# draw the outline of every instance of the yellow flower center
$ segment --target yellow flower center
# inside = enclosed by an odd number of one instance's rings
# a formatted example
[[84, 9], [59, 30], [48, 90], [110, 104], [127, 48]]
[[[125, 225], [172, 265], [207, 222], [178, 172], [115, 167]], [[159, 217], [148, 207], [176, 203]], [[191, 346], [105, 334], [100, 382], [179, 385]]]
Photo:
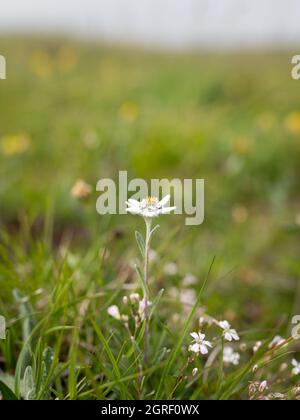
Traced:
[[154, 205], [158, 202], [157, 201], [156, 197], [154, 197], [148, 196], [147, 199], [147, 203], [149, 206]]

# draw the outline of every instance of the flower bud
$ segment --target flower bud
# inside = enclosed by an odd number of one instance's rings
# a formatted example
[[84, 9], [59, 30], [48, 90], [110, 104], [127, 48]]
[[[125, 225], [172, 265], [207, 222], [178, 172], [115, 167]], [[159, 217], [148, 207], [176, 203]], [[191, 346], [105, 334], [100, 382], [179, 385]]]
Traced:
[[194, 368], [192, 372], [192, 376], [195, 376], [198, 372], [198, 368]]
[[268, 389], [268, 384], [266, 380], [262, 382], [261, 383], [259, 387], [259, 392], [262, 393], [266, 390]]
[[129, 297], [132, 304], [135, 304], [139, 303], [140, 299], [140, 297], [138, 293], [131, 293]]

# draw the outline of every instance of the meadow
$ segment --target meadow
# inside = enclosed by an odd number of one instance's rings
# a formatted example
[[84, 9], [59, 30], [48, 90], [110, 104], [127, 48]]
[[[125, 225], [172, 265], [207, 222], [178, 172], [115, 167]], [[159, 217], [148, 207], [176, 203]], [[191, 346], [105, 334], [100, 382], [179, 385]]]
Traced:
[[[7, 81], [0, 80], [0, 313], [6, 320], [6, 340], [0, 340], [0, 391], [3, 399], [299, 399], [300, 345], [292, 336], [292, 317], [300, 313], [299, 253], [300, 221], [300, 131], [299, 82], [291, 79], [290, 52], [208, 53], [168, 53], [58, 39], [0, 38], [0, 52], [7, 59]], [[144, 357], [145, 321], [141, 312], [143, 289], [136, 266], [144, 266], [134, 231], [145, 232], [142, 218], [128, 214], [99, 216], [96, 211], [96, 182], [102, 178], [117, 179], [119, 170], [127, 170], [129, 178], [205, 178], [205, 222], [200, 226], [185, 226], [183, 217], [172, 214], [159, 217], [159, 228], [152, 237], [149, 267], [150, 326], [148, 356]], [[211, 346], [207, 354], [191, 350], [193, 332], [205, 334]], [[239, 340], [228, 341], [220, 322], [226, 320], [238, 334]]]

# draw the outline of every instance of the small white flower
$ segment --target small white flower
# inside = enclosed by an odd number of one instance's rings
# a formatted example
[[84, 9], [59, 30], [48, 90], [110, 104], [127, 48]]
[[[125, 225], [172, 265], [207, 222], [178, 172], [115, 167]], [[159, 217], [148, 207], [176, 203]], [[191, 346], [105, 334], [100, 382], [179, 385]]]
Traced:
[[[276, 335], [270, 344], [269, 343], [269, 348], [273, 348], [283, 345], [283, 342], [284, 344], [286, 340], [280, 336], [278, 334], [277, 337]], [[284, 345], [283, 347], [285, 347]]]
[[138, 313], [140, 317], [141, 321], [145, 320], [145, 316], [146, 306], [148, 309], [150, 305], [151, 307], [152, 302], [148, 301], [144, 298], [143, 299], [139, 301], [139, 304]]
[[176, 207], [166, 207], [166, 205], [170, 199], [170, 195], [166, 195], [163, 199], [159, 201], [157, 197], [149, 197], [144, 199], [140, 202], [134, 199], [130, 199], [125, 203], [128, 205], [127, 212], [135, 215], [139, 215], [145, 218], [152, 218], [157, 217], [164, 214], [168, 214], [172, 211], [176, 209]]
[[239, 364], [240, 360], [240, 354], [234, 351], [232, 347], [227, 346], [227, 347], [224, 348], [223, 357], [223, 359], [224, 363], [231, 364], [235, 365], [236, 366]]
[[262, 343], [261, 341], [257, 341], [254, 346], [253, 348], [253, 352], [256, 353], [257, 353], [260, 348], [261, 348], [262, 344]]
[[261, 382], [259, 386], [259, 392], [262, 393], [266, 390], [268, 389], [268, 383], [265, 379], [265, 381]]
[[159, 259], [158, 255], [156, 251], [152, 249], [150, 249], [149, 252], [149, 260], [150, 262], [154, 262], [158, 260]]
[[130, 302], [133, 304], [139, 303], [140, 299], [140, 297], [138, 293], [131, 293], [129, 297], [130, 298]]
[[179, 297], [180, 301], [183, 305], [192, 306], [195, 304], [197, 297], [195, 290], [191, 289], [184, 289], [180, 291]]
[[189, 335], [191, 335], [193, 339], [194, 339], [192, 343], [189, 347], [189, 351], [199, 354], [200, 353], [204, 355], [208, 354], [208, 347], [211, 348], [212, 348], [212, 346], [211, 342], [205, 340], [205, 334], [198, 333], [194, 332], [193, 332]]
[[282, 363], [280, 367], [280, 372], [284, 372], [285, 371], [288, 369], [288, 364], [286, 363]]
[[292, 371], [292, 374], [295, 375], [295, 376], [300, 374], [300, 362], [299, 362], [295, 359], [293, 359], [292, 362], [292, 364], [294, 367]]
[[118, 320], [122, 319], [121, 318], [120, 312], [118, 306], [114, 305], [110, 306], [107, 310], [107, 313], [114, 318]]
[[193, 274], [189, 273], [187, 273], [184, 277], [182, 281], [182, 285], [185, 287], [187, 287], [192, 286], [196, 284], [198, 280], [197, 279]]
[[165, 264], [163, 271], [164, 270], [165, 275], [173, 276], [177, 274], [178, 272], [178, 267], [176, 263], [172, 262]]
[[231, 342], [232, 340], [239, 341], [239, 336], [236, 331], [237, 330], [232, 329], [230, 323], [229, 325], [228, 321], [224, 320], [224, 321], [219, 322], [219, 326], [223, 329], [223, 333], [225, 340]]
[[240, 347], [240, 351], [243, 352], [247, 351], [247, 344], [245, 343], [241, 343]]
[[204, 316], [200, 316], [199, 319], [199, 325], [200, 327], [204, 325], [205, 323], [205, 317]]

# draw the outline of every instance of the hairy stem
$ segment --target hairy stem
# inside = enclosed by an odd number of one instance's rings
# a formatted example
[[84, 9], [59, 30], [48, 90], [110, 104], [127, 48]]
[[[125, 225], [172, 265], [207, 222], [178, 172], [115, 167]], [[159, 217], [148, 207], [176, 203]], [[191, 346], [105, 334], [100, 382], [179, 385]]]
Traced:
[[144, 359], [145, 363], [148, 363], [149, 341], [149, 312], [148, 308], [149, 294], [148, 289], [149, 291], [149, 252], [150, 248], [151, 232], [152, 220], [148, 218], [145, 219], [146, 227], [145, 250], [144, 265], [144, 279], [146, 287], [144, 294], [145, 308], [145, 330], [144, 341], [145, 339], [144, 348]]

